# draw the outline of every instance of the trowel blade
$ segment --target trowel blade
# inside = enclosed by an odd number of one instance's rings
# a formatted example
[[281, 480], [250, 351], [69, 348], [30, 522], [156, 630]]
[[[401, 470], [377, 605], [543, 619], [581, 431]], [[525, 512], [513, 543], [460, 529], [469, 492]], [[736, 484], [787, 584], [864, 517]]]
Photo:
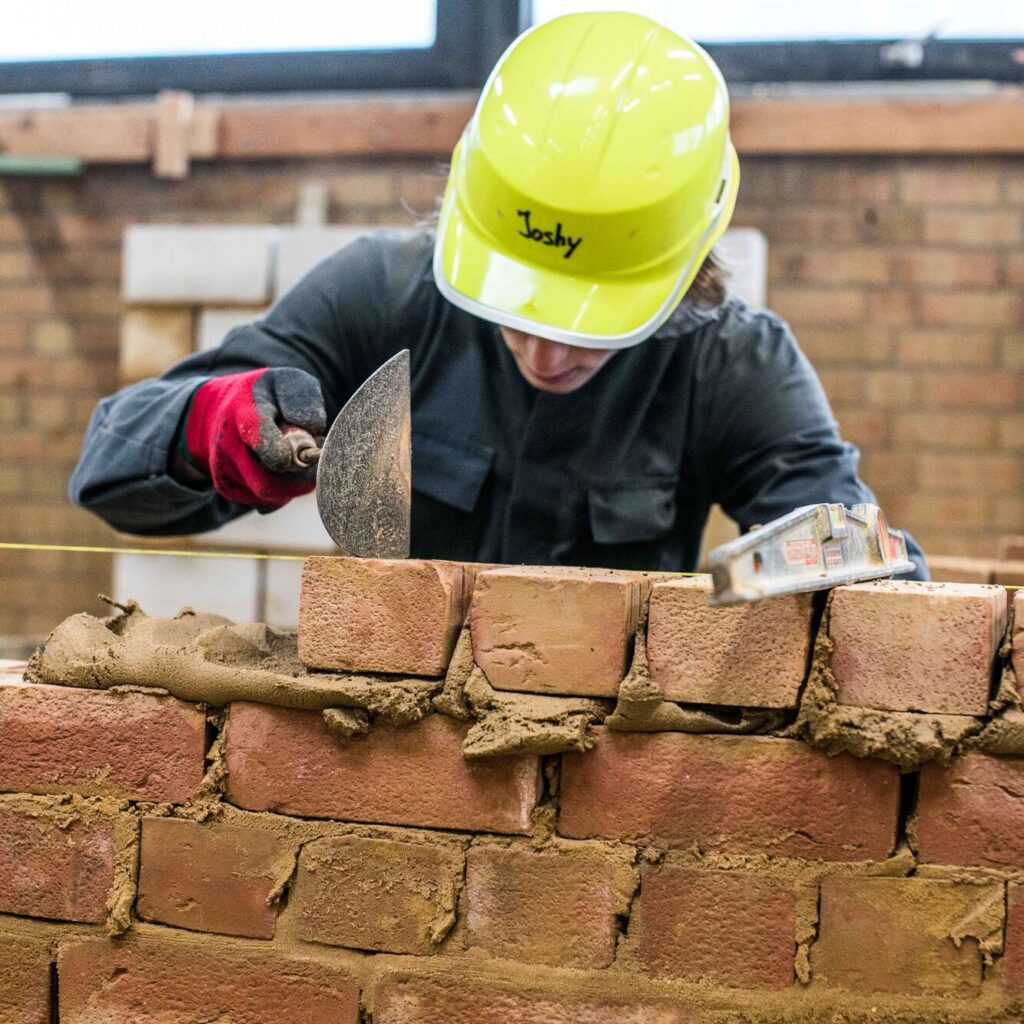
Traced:
[[410, 362], [409, 350], [402, 350], [375, 371], [352, 396], [333, 423], [322, 446], [316, 476], [316, 496], [321, 519], [330, 537], [346, 554], [374, 558], [404, 558], [409, 556], [410, 540], [411, 465]]

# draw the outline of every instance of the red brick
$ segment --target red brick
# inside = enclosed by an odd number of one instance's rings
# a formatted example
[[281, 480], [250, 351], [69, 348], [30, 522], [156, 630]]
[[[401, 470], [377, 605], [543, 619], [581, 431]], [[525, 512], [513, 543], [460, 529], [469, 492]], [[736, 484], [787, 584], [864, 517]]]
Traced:
[[1024, 868], [1024, 847], [1020, 844], [1024, 830], [1024, 759], [993, 757], [979, 753], [966, 753], [947, 766], [931, 763], [924, 765], [921, 771], [916, 830], [919, 857], [924, 862], [1001, 868]]
[[770, 264], [773, 280], [811, 285], [886, 284], [890, 276], [890, 259], [875, 247], [810, 248], [801, 245], [794, 250], [782, 250], [769, 248]]
[[121, 943], [97, 937], [66, 943], [58, 955], [61, 1024], [149, 1024], [160, 1019], [180, 1024], [205, 1024], [216, 1019], [247, 1024], [279, 1024], [283, 1021], [300, 1021], [304, 1024], [357, 1024], [359, 1013], [359, 986], [347, 970], [302, 953], [286, 954], [260, 943], [146, 930]]
[[865, 402], [866, 378], [861, 369], [837, 369], [830, 367], [821, 367], [818, 372], [821, 382], [831, 403], [837, 406], [847, 406], [862, 407]]
[[194, 930], [257, 938], [273, 938], [276, 922], [276, 908], [267, 904], [272, 891], [289, 875], [294, 864], [293, 851], [271, 832], [238, 825], [215, 823], [202, 825], [191, 820], [149, 817], [143, 820], [137, 911], [142, 919]]
[[932, 579], [936, 581], [964, 583], [993, 583], [994, 562], [990, 559], [972, 558], [944, 555], [928, 556], [928, 564]]
[[840, 703], [886, 710], [970, 715], [987, 713], [994, 657], [1006, 624], [1005, 597], [1000, 587], [972, 584], [883, 581], [836, 588], [832, 598], [830, 634], [834, 647], [831, 661]]
[[972, 211], [924, 210], [923, 241], [930, 245], [976, 246], [982, 248], [989, 248], [1002, 245], [1011, 245], [1021, 240], [1021, 219], [1019, 215], [1015, 216], [1002, 209]]
[[997, 424], [1003, 419], [990, 413], [949, 411], [939, 413], [896, 411], [893, 421], [893, 438], [897, 445], [915, 450], [921, 448], [988, 449], [993, 445]]
[[1003, 493], [1019, 490], [1021, 482], [1021, 466], [1018, 456], [975, 453], [968, 455], [940, 454], [922, 454], [918, 460], [918, 485], [926, 490], [943, 490]]
[[0, 1021], [4, 1024], [48, 1024], [52, 1021], [50, 1003], [50, 956], [48, 943], [43, 939], [0, 932]]
[[617, 839], [730, 852], [769, 852], [779, 856], [827, 860], [867, 860], [887, 857], [894, 845], [900, 781], [896, 767], [876, 760], [862, 760], [844, 754], [831, 758], [797, 741], [771, 738], [672, 733], [644, 734], [615, 733], [600, 729], [598, 743], [590, 753], [564, 755], [559, 833], [568, 837]]
[[866, 398], [869, 406], [887, 409], [897, 409], [904, 408], [917, 402], [918, 384], [916, 374], [897, 370], [872, 370], [865, 374]]
[[897, 345], [897, 357], [900, 363], [906, 366], [971, 366], [988, 367], [993, 365], [996, 348], [996, 332], [979, 330], [970, 331], [959, 329], [951, 332], [933, 328], [924, 330], [916, 329], [901, 332]]
[[866, 877], [831, 877], [821, 880], [819, 935], [810, 955], [814, 984], [857, 990], [916, 994], [939, 993], [962, 996], [977, 995], [981, 981], [981, 957], [977, 942], [962, 938], [958, 947], [952, 938], [964, 921], [994, 901], [1002, 902], [1001, 884], [978, 886], [934, 879]]
[[916, 162], [899, 169], [899, 188], [901, 197], [908, 203], [929, 206], [949, 205], [956, 206], [996, 206], [1000, 198], [1000, 170], [995, 167], [980, 167], [973, 160], [969, 166], [959, 166], [945, 163], [937, 166], [920, 165]]
[[1001, 538], [999, 543], [998, 554], [1000, 560], [1019, 560], [1024, 559], [1024, 536], [1016, 535], [1008, 535]]
[[461, 752], [468, 725], [434, 714], [405, 729], [376, 724], [368, 736], [342, 743], [330, 736], [321, 715], [249, 703], [232, 704], [227, 726], [228, 799], [243, 807], [311, 817], [477, 831], [526, 832], [539, 794], [539, 759], [526, 756], [467, 762]]
[[325, 837], [304, 845], [290, 896], [290, 909], [297, 916], [299, 936], [307, 941], [390, 953], [430, 954], [454, 924], [457, 895], [463, 875], [463, 853], [458, 843], [376, 839], [354, 836]]
[[206, 716], [200, 709], [171, 698], [135, 693], [115, 695], [100, 691], [12, 682], [0, 684], [0, 790], [35, 793], [77, 793], [85, 795], [109, 795], [138, 800], [185, 802], [199, 790], [204, 770]]
[[84, 922], [99, 922], [106, 918], [107, 901], [114, 879], [115, 841], [114, 819], [49, 801], [15, 797], [0, 798], [0, 912], [40, 918]]
[[464, 568], [457, 563], [414, 560], [384, 560], [315, 556], [305, 560], [302, 576], [298, 645], [300, 659], [310, 668], [357, 672], [382, 672], [421, 676], [443, 676], [465, 615]]
[[678, 995], [659, 998], [638, 993], [635, 981], [612, 989], [610, 984], [597, 984], [587, 975], [563, 976], [546, 982], [532, 975], [484, 979], [460, 970], [421, 976], [405, 974], [387, 975], [379, 984], [374, 1003], [373, 1024], [692, 1024], [707, 1018], [701, 1011]]
[[805, 323], [830, 325], [857, 324], [863, 320], [867, 309], [863, 290], [851, 288], [776, 287], [772, 289], [771, 306], [778, 314], [798, 327]]
[[583, 844], [575, 848], [543, 851], [487, 845], [473, 846], [468, 853], [466, 885], [467, 947], [481, 949], [493, 956], [517, 961], [580, 968], [604, 968], [612, 963], [618, 931], [617, 916], [627, 914], [634, 883], [632, 871], [620, 855]]
[[939, 292], [924, 294], [921, 299], [921, 317], [924, 324], [995, 328], [999, 329], [1019, 326], [1024, 318], [1024, 301], [1016, 290], [990, 291], [966, 291], [944, 290]]
[[1007, 914], [1004, 953], [1002, 961], [1002, 976], [1004, 985], [1009, 994], [1018, 998], [1024, 997], [1024, 883], [1012, 880], [1008, 885]]
[[999, 263], [996, 254], [980, 251], [966, 252], [929, 248], [900, 252], [894, 256], [894, 279], [902, 284], [913, 285], [968, 286], [995, 286], [998, 282]]
[[712, 871], [664, 865], [644, 869], [639, 897], [630, 920], [630, 942], [636, 941], [636, 954], [643, 968], [656, 976], [736, 987], [784, 989], [793, 983], [796, 940], [796, 893], [794, 881], [733, 871]]
[[781, 708], [794, 707], [806, 673], [810, 639], [811, 599], [802, 595], [721, 608], [710, 607], [706, 601], [713, 588], [709, 575], [658, 583], [652, 588], [648, 626], [648, 653], [652, 678], [668, 700], [692, 703]]
[[859, 447], [884, 445], [889, 438], [888, 417], [885, 412], [879, 412], [872, 410], [843, 410], [837, 415], [842, 437]]
[[817, 367], [838, 364], [871, 365], [887, 364], [891, 357], [891, 343], [887, 332], [856, 326], [843, 328], [814, 327], [800, 330], [799, 345]]
[[486, 571], [478, 575], [470, 613], [474, 657], [495, 689], [614, 697], [624, 676], [646, 584], [640, 575], [621, 571], [561, 568], [511, 568]]

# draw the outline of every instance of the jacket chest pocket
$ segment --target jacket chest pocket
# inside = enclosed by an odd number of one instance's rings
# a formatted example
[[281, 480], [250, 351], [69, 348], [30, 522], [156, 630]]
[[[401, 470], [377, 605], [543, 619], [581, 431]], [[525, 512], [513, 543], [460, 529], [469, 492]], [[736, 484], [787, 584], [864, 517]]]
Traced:
[[678, 563], [677, 498], [678, 479], [674, 478], [645, 478], [637, 480], [590, 484], [587, 491], [587, 514], [592, 545], [586, 555], [589, 563], [619, 568], [650, 569], [655, 570], [672, 567]]
[[484, 528], [486, 493], [495, 456], [493, 449], [468, 442], [454, 442], [417, 430], [412, 435], [412, 467], [411, 552], [416, 557], [475, 561]]

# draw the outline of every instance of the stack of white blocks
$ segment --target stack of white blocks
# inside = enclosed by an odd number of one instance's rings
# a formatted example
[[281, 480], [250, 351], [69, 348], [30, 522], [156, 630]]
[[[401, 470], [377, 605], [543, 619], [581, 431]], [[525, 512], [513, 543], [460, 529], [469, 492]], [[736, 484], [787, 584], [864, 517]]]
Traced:
[[[255, 320], [317, 263], [370, 229], [354, 226], [199, 226], [149, 225], [129, 227], [124, 238], [123, 294], [126, 305], [121, 335], [121, 371], [125, 384], [160, 374], [190, 353], [215, 348], [232, 328]], [[312, 494], [268, 515], [249, 514], [215, 531], [188, 539], [189, 548], [286, 557], [183, 557], [127, 554], [115, 555], [113, 590], [116, 600], [136, 599], [150, 615], [173, 615], [185, 604], [239, 621], [264, 621], [283, 628], [294, 628], [298, 620], [300, 553], [336, 551], [320, 522]], [[716, 247], [731, 273], [730, 291], [755, 308], [765, 304], [767, 248], [764, 236], [755, 229], [729, 230]], [[711, 527], [715, 542], [736, 533], [727, 520]]]

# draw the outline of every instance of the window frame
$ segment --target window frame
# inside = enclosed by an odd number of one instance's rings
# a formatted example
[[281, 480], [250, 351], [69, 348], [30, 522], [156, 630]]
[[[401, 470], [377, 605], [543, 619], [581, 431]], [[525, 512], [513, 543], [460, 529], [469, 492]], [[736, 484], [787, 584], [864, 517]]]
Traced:
[[[303, 53], [245, 54], [12, 62], [0, 64], [0, 93], [65, 93], [85, 99], [151, 95], [166, 89], [180, 89], [200, 94], [235, 94], [385, 90], [437, 90], [480, 89], [495, 61], [511, 41], [531, 23], [532, 3], [527, 0], [437, 0], [437, 34], [430, 49], [382, 49]], [[1024, 39], [922, 40], [921, 64], [916, 69], [885, 62], [886, 49], [901, 40], [745, 42], [705, 44], [729, 84], [917, 82], [980, 80], [1024, 84]]]

